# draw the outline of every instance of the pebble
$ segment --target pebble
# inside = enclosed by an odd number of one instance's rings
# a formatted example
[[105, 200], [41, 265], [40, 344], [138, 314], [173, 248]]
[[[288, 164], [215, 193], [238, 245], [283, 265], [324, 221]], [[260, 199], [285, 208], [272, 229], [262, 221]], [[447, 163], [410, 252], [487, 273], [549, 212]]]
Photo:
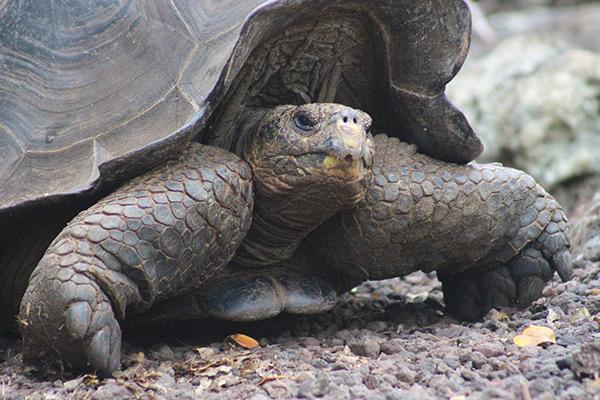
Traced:
[[91, 400], [123, 400], [131, 398], [131, 393], [125, 386], [113, 383], [108, 383], [101, 386], [95, 391], [91, 395]]
[[349, 346], [353, 353], [359, 356], [363, 356], [375, 358], [379, 355], [381, 350], [379, 345], [376, 341], [369, 339], [363, 340], [353, 340], [348, 342], [348, 346]]
[[307, 347], [318, 347], [321, 345], [321, 341], [319, 339], [312, 337], [303, 337], [298, 340], [298, 341], [302, 346]]
[[405, 342], [401, 339], [392, 339], [381, 343], [380, 347], [381, 351], [382, 352], [388, 354], [393, 354], [398, 353], [404, 351]]
[[491, 342], [486, 342], [476, 345], [472, 347], [473, 350], [482, 354], [486, 357], [496, 357], [505, 354], [505, 349], [503, 344], [499, 342], [495, 341], [489, 341]]

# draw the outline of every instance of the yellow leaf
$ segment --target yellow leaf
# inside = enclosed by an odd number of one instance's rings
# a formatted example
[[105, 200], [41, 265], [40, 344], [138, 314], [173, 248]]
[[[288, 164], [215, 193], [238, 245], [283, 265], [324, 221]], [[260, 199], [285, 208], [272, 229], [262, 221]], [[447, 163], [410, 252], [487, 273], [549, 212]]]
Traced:
[[533, 325], [528, 327], [523, 330], [522, 334], [515, 336], [513, 339], [514, 344], [520, 347], [531, 346], [535, 346], [543, 344], [552, 343], [556, 343], [556, 337], [554, 331], [551, 329], [546, 327]]
[[224, 340], [227, 342], [232, 343], [232, 342], [244, 348], [251, 349], [259, 347], [259, 343], [253, 338], [249, 336], [242, 334], [234, 334], [229, 336]]

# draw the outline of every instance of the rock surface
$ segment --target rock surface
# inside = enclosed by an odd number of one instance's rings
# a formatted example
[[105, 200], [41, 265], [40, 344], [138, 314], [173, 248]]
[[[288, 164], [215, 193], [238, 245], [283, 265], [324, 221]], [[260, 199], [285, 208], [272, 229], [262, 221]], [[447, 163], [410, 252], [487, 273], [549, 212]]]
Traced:
[[563, 44], [552, 42], [541, 36], [525, 35], [508, 39], [479, 61], [465, 68], [448, 88], [449, 97], [464, 111], [475, 130], [484, 142], [486, 149], [481, 159], [485, 161], [499, 161], [526, 171], [531, 174], [550, 191], [562, 183], [600, 173], [600, 158], [597, 153], [600, 148], [600, 55], [586, 50], [572, 49]]
[[573, 239], [572, 240], [573, 249], [583, 257], [588, 260], [596, 262], [600, 262], [600, 190], [593, 198], [579, 207], [575, 212], [571, 222]]
[[[552, 40], [559, 39], [567, 42], [576, 47], [600, 52], [600, 42], [599, 38], [600, 3], [596, 1], [556, 0], [484, 0], [477, 2], [485, 16], [485, 23], [493, 32], [493, 37], [491, 41], [488, 35], [481, 35], [478, 31], [473, 35], [471, 48], [467, 59], [467, 63], [477, 59], [489, 51], [502, 40], [515, 35], [531, 33], [541, 34], [546, 38]], [[474, 21], [474, 28], [477, 28], [478, 21]], [[557, 4], [561, 7], [553, 7]]]

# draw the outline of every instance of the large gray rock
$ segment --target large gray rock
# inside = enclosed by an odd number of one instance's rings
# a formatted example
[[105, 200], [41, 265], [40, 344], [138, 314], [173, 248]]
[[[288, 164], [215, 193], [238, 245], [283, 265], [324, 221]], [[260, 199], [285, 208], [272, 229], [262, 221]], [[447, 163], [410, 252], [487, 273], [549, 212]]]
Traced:
[[481, 159], [485, 161], [498, 161], [522, 169], [535, 176], [542, 184], [551, 189], [565, 182], [600, 173], [600, 54], [585, 50], [571, 49], [566, 45], [554, 43], [540, 36], [526, 35], [513, 37], [503, 42], [484, 58], [467, 66], [448, 88], [448, 95], [466, 115], [477, 133], [485, 143], [486, 149]]
[[593, 198], [579, 207], [573, 215], [571, 220], [572, 224], [572, 244], [574, 253], [583, 255], [586, 260], [593, 261], [600, 261], [600, 192], [597, 192]]
[[[471, 0], [471, 5], [475, 4], [486, 15], [484, 23], [488, 25], [497, 41], [491, 39], [489, 34], [480, 35], [481, 18], [475, 10], [473, 14], [473, 25], [475, 32], [472, 42], [468, 62], [486, 53], [499, 41], [518, 34], [536, 33], [542, 34], [547, 38], [566, 40], [577, 47], [600, 52], [600, 1], [595, 1], [574, 5], [579, 2], [575, 0], [514, 0], [506, 1], [490, 0], [480, 1], [475, 3]], [[561, 7], [553, 6], [556, 1], [560, 2]]]

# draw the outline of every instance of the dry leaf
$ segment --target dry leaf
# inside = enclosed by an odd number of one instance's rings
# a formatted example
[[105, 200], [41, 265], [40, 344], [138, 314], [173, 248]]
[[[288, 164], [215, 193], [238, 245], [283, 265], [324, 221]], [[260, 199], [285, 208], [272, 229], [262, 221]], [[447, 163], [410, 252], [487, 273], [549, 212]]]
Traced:
[[243, 376], [244, 375], [250, 374], [256, 372], [260, 367], [261, 362], [262, 361], [257, 358], [251, 358], [253, 359], [248, 359], [243, 362], [240, 367], [240, 372]]
[[523, 330], [522, 334], [515, 336], [513, 339], [514, 344], [520, 347], [531, 346], [535, 346], [550, 343], [556, 343], [556, 338], [555, 334], [553, 330], [547, 327], [533, 325], [528, 327]]
[[232, 367], [231, 367], [227, 365], [219, 365], [221, 366], [217, 366], [206, 369], [203, 375], [210, 377], [215, 377], [221, 374], [228, 374], [232, 371]]
[[249, 336], [242, 334], [234, 334], [229, 336], [225, 340], [225, 342], [230, 343], [235, 343], [240, 346], [247, 349], [251, 349], [259, 347], [259, 343], [253, 338]]

